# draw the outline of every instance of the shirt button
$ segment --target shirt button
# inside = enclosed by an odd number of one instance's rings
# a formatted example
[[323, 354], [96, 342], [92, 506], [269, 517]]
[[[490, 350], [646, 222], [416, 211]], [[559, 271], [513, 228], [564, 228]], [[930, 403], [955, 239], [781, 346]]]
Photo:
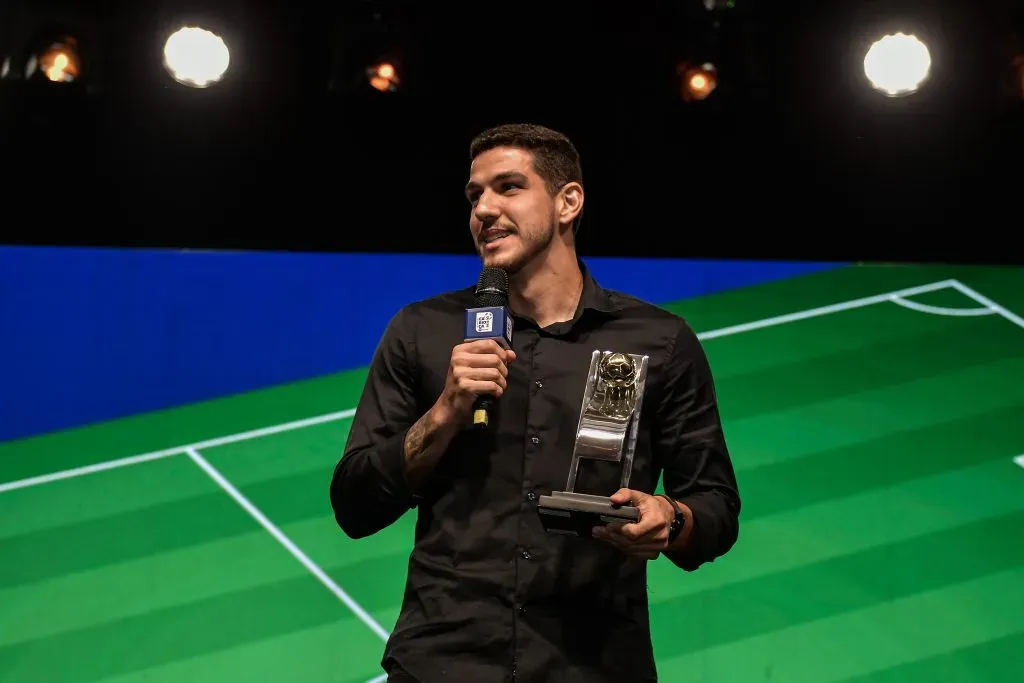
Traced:
[[535, 493], [536, 492], [530, 491], [527, 495], [528, 500], [532, 501], [536, 500], [537, 497]]
[[531, 555], [528, 550], [524, 549], [521, 551], [521, 555], [522, 559], [527, 560], [531, 559]]
[[543, 387], [543, 382], [538, 380], [538, 381], [535, 382], [535, 386], [539, 389]]
[[535, 436], [531, 438], [531, 443], [535, 445], [539, 444], [540, 440], [538, 437]]

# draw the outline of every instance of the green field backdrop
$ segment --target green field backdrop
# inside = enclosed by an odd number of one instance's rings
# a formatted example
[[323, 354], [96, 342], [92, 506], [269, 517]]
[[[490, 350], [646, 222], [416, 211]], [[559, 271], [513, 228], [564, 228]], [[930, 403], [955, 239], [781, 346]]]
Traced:
[[[662, 559], [650, 564], [652, 626], [661, 681], [684, 683], [1019, 683], [1024, 680], [1024, 470], [1014, 459], [1024, 453], [1024, 319], [1024, 270], [947, 267], [854, 266], [667, 304], [700, 331], [713, 368], [744, 502], [740, 541], [730, 555], [689, 575]], [[361, 369], [264, 390], [0, 444], [0, 683], [365, 683], [379, 676], [383, 639], [397, 617], [414, 520], [410, 515], [372, 538], [350, 541], [335, 525], [326, 495], [329, 478], [341, 451], [366, 371]]]

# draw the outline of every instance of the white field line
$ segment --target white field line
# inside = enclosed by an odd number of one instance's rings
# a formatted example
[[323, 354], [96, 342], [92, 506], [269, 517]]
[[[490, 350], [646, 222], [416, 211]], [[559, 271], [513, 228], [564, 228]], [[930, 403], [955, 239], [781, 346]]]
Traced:
[[1016, 314], [988, 298], [966, 285], [956, 280], [952, 280], [951, 285], [962, 293], [1018, 326], [1024, 329], [1024, 318]]
[[928, 284], [810, 309], [704, 332], [698, 334], [699, 339], [706, 340], [769, 327], [854, 309], [891, 301], [892, 297], [905, 297], [945, 289], [954, 286], [952, 279]]
[[961, 308], [943, 307], [925, 304], [920, 303], [897, 296], [890, 297], [891, 302], [906, 308], [920, 312], [934, 315], [956, 317], [971, 317], [997, 314], [997, 312], [987, 307], [975, 308]]
[[389, 633], [298, 547], [250, 501], [194, 448], [188, 446], [184, 452], [202, 469], [247, 512], [258, 522], [325, 586], [341, 600], [352, 612], [382, 639], [386, 641]]
[[7, 491], [33, 486], [137, 464], [186, 453], [190, 449], [204, 449], [248, 440], [279, 433], [308, 427], [328, 422], [353, 417], [355, 408], [340, 411], [211, 439], [143, 454], [118, 459], [0, 484], [0, 493]]

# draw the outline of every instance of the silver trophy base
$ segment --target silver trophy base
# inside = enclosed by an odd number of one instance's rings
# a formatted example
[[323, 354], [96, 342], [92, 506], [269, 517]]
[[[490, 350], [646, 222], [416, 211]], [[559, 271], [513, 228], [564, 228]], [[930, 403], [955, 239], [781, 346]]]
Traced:
[[597, 526], [604, 526], [610, 523], [631, 523], [639, 520], [639, 509], [633, 506], [612, 504], [610, 497], [580, 493], [556, 491], [549, 495], [541, 495], [538, 504], [538, 510], [543, 527], [549, 533], [583, 537], [592, 537], [591, 530]]

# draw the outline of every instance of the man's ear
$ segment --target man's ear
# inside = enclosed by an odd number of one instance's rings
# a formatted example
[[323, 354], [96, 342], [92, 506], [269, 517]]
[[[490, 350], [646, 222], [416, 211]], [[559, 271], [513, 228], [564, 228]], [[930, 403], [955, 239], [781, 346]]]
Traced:
[[556, 210], [558, 218], [560, 224], [567, 225], [572, 225], [581, 213], [583, 208], [584, 200], [584, 193], [583, 188], [579, 182], [569, 182], [561, 188], [556, 199]]

